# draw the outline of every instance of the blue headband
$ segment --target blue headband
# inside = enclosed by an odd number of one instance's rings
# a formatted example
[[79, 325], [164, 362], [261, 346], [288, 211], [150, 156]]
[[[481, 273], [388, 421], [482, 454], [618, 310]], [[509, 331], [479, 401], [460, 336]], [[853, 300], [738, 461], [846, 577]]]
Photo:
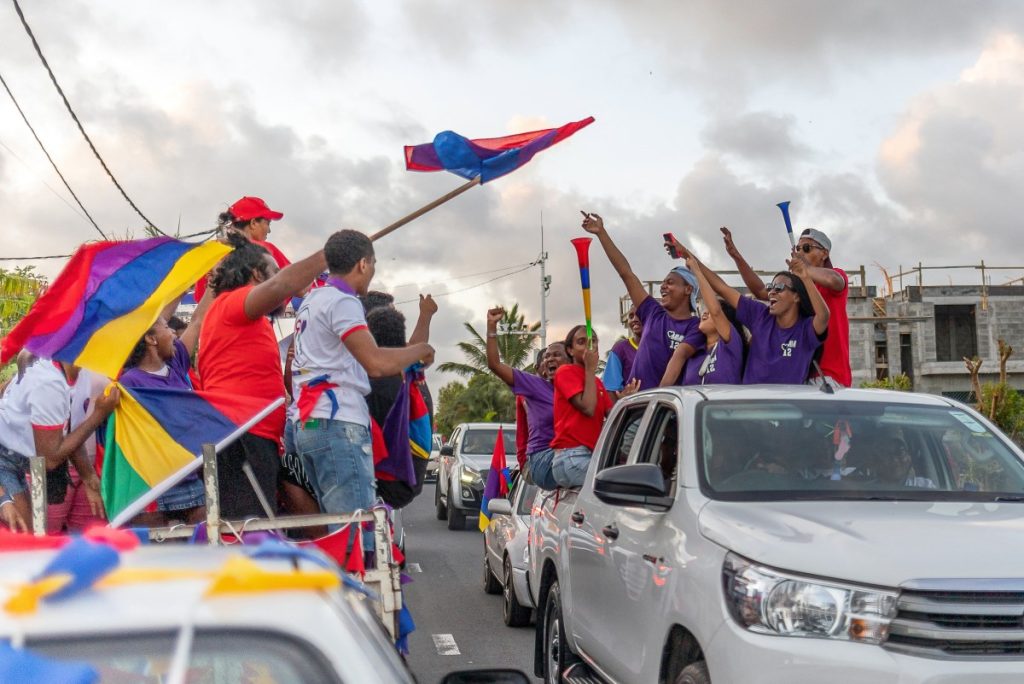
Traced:
[[697, 308], [697, 301], [700, 290], [698, 280], [694, 273], [687, 268], [682, 266], [675, 266], [670, 272], [678, 275], [693, 288], [690, 297], [690, 307], [692, 312], [696, 312]]

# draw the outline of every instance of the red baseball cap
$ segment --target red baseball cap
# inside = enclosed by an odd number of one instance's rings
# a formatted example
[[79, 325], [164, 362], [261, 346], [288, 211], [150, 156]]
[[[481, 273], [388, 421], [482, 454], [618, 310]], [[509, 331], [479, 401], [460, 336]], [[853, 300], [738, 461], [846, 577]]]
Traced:
[[274, 211], [269, 208], [263, 199], [256, 197], [244, 197], [239, 200], [229, 207], [229, 211], [238, 221], [247, 221], [260, 218], [271, 220], [278, 220], [284, 217], [283, 213]]

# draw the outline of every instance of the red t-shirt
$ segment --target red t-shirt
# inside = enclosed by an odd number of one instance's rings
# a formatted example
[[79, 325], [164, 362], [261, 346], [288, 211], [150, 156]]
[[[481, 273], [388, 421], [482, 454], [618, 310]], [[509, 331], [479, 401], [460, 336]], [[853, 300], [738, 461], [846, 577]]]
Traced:
[[[287, 257], [272, 243], [262, 241], [252, 240], [253, 243], [265, 248], [272, 256], [280, 269], [282, 269], [291, 264]], [[207, 286], [207, 274], [195, 283], [194, 292], [194, 299], [197, 304], [202, 298]]]
[[[849, 325], [847, 307], [849, 287], [847, 274], [841, 269], [833, 268], [844, 280], [843, 290], [836, 291], [816, 283], [818, 289], [830, 311], [827, 337], [824, 342], [820, 364], [822, 373], [844, 386], [849, 387], [853, 381], [849, 357]], [[818, 375], [815, 371], [811, 375]]]
[[[210, 306], [200, 332], [197, 367], [204, 391], [230, 393], [263, 399], [268, 403], [285, 395], [282, 366], [277, 343], [270, 321], [262, 316], [255, 320], [249, 319], [244, 310], [245, 299], [254, 286], [250, 285], [219, 295]], [[252, 428], [249, 433], [281, 442], [285, 420], [285, 408], [281, 406]]]
[[550, 447], [557, 449], [584, 446], [593, 450], [601, 430], [606, 415], [612, 407], [612, 401], [599, 378], [595, 378], [597, 390], [597, 405], [593, 416], [588, 417], [574, 408], [568, 400], [584, 391], [585, 369], [574, 363], [562, 365], [556, 372], [554, 379], [554, 436]]

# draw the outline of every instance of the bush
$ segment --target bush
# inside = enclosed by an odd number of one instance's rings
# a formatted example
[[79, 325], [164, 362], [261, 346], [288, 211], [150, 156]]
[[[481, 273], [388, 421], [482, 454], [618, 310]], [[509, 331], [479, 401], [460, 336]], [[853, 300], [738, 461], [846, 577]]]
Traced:
[[997, 425], [1006, 435], [1019, 444], [1024, 438], [1024, 396], [1006, 383], [985, 383], [981, 389], [981, 397], [978, 403], [979, 410]]
[[897, 375], [888, 377], [878, 380], [863, 382], [861, 388], [868, 388], [883, 389], [903, 391], [912, 391], [912, 384], [910, 378], [904, 372]]

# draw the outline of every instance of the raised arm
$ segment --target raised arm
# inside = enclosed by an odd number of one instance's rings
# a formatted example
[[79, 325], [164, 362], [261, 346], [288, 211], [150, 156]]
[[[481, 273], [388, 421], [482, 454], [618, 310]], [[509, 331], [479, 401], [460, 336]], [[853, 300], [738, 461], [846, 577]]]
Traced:
[[212, 288], [207, 287], [204, 292], [193, 313], [188, 326], [182, 333], [179, 339], [183, 342], [190, 355], [194, 352], [204, 318], [213, 300]]
[[814, 311], [813, 326], [819, 336], [825, 333], [828, 327], [830, 312], [828, 307], [818, 290], [807, 269], [807, 265], [800, 259], [795, 258], [787, 260], [787, 264], [794, 275], [801, 279], [806, 289]]
[[429, 331], [432, 318], [438, 311], [438, 306], [430, 294], [424, 295], [421, 294], [419, 300], [419, 316], [413, 331], [408, 340], [408, 344], [426, 343], [429, 342]]
[[[726, 343], [730, 341], [733, 328], [715, 295], [702, 297], [704, 308], [708, 313], [720, 338]], [[713, 289], [704, 273], [704, 266], [692, 252], [687, 252], [686, 263], [688, 268], [694, 273], [697, 278], [701, 292], [710, 293]]]
[[731, 232], [727, 227], [721, 227], [721, 230], [727, 253], [732, 257], [744, 283], [750, 292], [759, 300], [766, 301], [769, 295], [767, 288], [761, 278], [756, 274], [754, 270], [746, 261], [734, 244]]
[[[693, 270], [699, 280], [700, 288], [707, 286], [726, 301], [730, 306], [737, 307], [741, 296], [739, 292], [727, 284], [712, 270], [693, 257], [700, 267], [699, 271]], [[674, 246], [681, 257], [688, 260], [693, 254], [679, 242], [675, 241]]]
[[831, 268], [813, 266], [808, 263], [805, 256], [798, 252], [794, 252], [792, 257], [803, 262], [806, 270], [813, 282], [834, 291], [839, 292], [843, 290], [847, 284], [843, 277], [835, 270]]
[[634, 306], [638, 307], [646, 298], [650, 296], [640, 280], [631, 269], [629, 262], [612, 240], [604, 227], [602, 218], [597, 214], [582, 212], [583, 216], [582, 228], [587, 232], [596, 235], [611, 264], [622, 280]]
[[283, 301], [301, 292], [321, 273], [327, 268], [323, 249], [300, 261], [289, 265], [268, 279], [255, 286], [247, 295], [244, 304], [246, 316], [251, 320], [255, 320], [272, 312], [280, 306]]
[[386, 377], [401, 374], [408, 366], [421, 361], [425, 366], [433, 363], [434, 351], [430, 345], [422, 343], [402, 347], [388, 348], [378, 347], [372, 335], [363, 327], [350, 334], [343, 340], [343, 344], [362, 366], [370, 377]]
[[511, 387], [514, 381], [513, 368], [500, 360], [497, 338], [497, 325], [505, 314], [505, 310], [499, 306], [487, 311], [486, 334], [486, 351], [488, 367], [498, 378]]

